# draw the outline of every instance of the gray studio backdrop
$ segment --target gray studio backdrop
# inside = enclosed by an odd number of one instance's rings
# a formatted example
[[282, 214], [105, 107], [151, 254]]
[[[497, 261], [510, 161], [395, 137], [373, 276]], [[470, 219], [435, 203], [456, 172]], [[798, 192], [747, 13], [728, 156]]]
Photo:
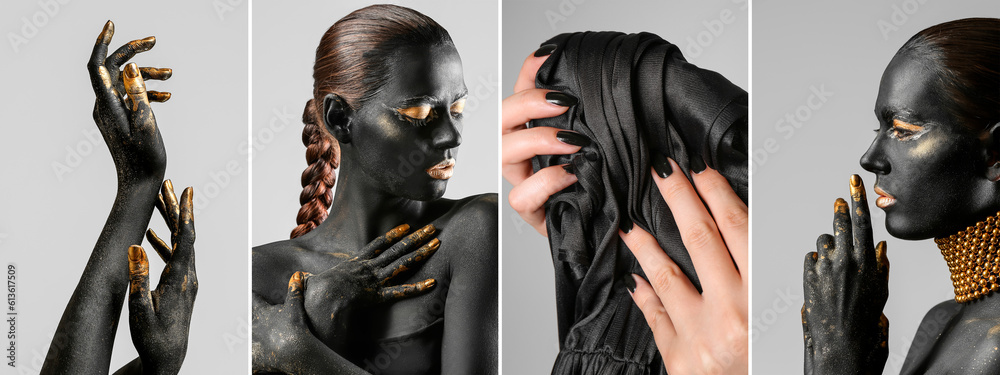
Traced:
[[[374, 3], [370, 1], [316, 1], [272, 2], [256, 1], [253, 14], [253, 105], [252, 109], [253, 169], [253, 195], [254, 215], [252, 244], [256, 246], [288, 238], [300, 206], [298, 198], [301, 191], [300, 176], [305, 166], [305, 148], [301, 141], [302, 126], [301, 117], [306, 101], [312, 97], [312, 74], [316, 48], [323, 34], [333, 23], [355, 10]], [[454, 177], [449, 181], [445, 198], [459, 198], [497, 190], [499, 176], [497, 155], [499, 83], [497, 62], [498, 6], [496, 1], [392, 1], [392, 3], [413, 8], [432, 18], [448, 30], [463, 61], [465, 81], [469, 91], [464, 119], [463, 142], [459, 149]]]
[[[2, 366], [1, 374], [37, 374], [57, 324], [85, 266], [114, 200], [117, 182], [114, 165], [91, 116], [95, 98], [85, 65], [105, 22], [111, 18], [117, 27], [111, 50], [131, 40], [153, 35], [158, 38], [155, 48], [132, 59], [141, 66], [171, 67], [175, 73], [169, 81], [148, 83], [148, 89], [174, 93], [168, 103], [152, 103], [168, 155], [166, 177], [172, 179], [178, 194], [186, 185], [195, 187], [196, 247], [200, 285], [191, 325], [189, 348], [181, 374], [214, 372], [246, 373], [248, 356], [247, 211], [247, 85], [247, 3], [226, 0], [176, 4], [46, 0], [3, 3], [0, 7], [0, 29], [5, 35], [0, 50], [0, 116], [4, 131], [0, 138], [0, 262], [17, 264], [17, 367]], [[112, 368], [119, 367], [137, 356], [129, 334], [127, 304], [123, 309], [113, 353]], [[164, 263], [151, 254], [151, 283], [156, 283]], [[160, 215], [155, 212], [150, 225], [157, 233], [170, 235]]]
[[[513, 86], [524, 59], [549, 38], [563, 32], [592, 31], [652, 32], [678, 45], [682, 50], [687, 60], [701, 67], [717, 71], [744, 89], [748, 89], [748, 7], [746, 1], [736, 0], [712, 1], [609, 1], [587, 0], [513, 1], [503, 1], [503, 73], [502, 92], [504, 97], [513, 94]], [[558, 349], [553, 268], [547, 240], [525, 223], [506, 201], [512, 185], [503, 181], [501, 221], [503, 226], [503, 370], [510, 373], [550, 373]]]
[[[755, 93], [753, 107], [752, 175], [753, 187], [753, 282], [752, 335], [754, 372], [762, 374], [789, 374], [802, 372], [803, 350], [800, 311], [802, 303], [802, 266], [805, 253], [814, 250], [818, 235], [832, 232], [833, 200], [850, 195], [848, 177], [855, 172], [863, 177], [872, 200], [874, 175], [861, 169], [858, 161], [870, 144], [878, 124], [873, 110], [881, 74], [898, 48], [913, 34], [934, 24], [967, 17], [1000, 16], [1000, 4], [994, 1], [950, 2], [928, 0], [812, 2], [785, 0], [754, 2], [753, 59]], [[933, 241], [904, 241], [888, 236], [884, 226], [884, 212], [872, 206], [875, 240], [887, 240], [887, 252], [891, 265], [890, 296], [884, 313], [890, 321], [889, 358], [884, 373], [897, 374], [923, 315], [935, 304], [954, 297], [947, 267]]]

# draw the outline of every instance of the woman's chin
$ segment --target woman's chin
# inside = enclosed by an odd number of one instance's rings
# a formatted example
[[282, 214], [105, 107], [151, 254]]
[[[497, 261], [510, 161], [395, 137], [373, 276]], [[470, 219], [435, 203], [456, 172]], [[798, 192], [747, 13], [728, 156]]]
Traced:
[[923, 240], [935, 237], [930, 228], [923, 228], [927, 221], [922, 221], [919, 223], [915, 223], [911, 220], [907, 220], [907, 218], [902, 218], [887, 211], [885, 224], [887, 232], [893, 237], [905, 240]]

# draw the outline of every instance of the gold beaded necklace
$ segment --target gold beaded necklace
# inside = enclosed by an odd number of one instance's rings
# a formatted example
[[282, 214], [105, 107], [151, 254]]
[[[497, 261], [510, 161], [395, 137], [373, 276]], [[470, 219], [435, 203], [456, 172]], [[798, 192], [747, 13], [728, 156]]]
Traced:
[[941, 251], [948, 265], [954, 287], [956, 302], [961, 303], [969, 302], [986, 296], [995, 291], [999, 291], [998, 278], [1000, 274], [1000, 223], [1000, 211], [997, 214], [946, 238], [936, 238], [935, 242]]

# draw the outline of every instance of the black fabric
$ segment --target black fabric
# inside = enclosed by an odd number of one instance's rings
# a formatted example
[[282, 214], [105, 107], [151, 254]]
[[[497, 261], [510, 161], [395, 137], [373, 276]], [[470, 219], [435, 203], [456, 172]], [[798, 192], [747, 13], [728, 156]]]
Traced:
[[544, 43], [558, 45], [537, 73], [536, 86], [568, 93], [581, 100], [562, 116], [534, 121], [528, 126], [546, 126], [577, 131], [595, 142], [575, 155], [538, 156], [532, 160], [535, 170], [550, 166], [571, 163], [579, 182], [552, 196], [546, 204], [546, 221], [555, 270], [560, 349], [552, 374], [665, 374], [652, 334], [641, 313], [630, 298], [622, 280], [631, 273], [643, 274], [640, 267], [616, 232], [633, 224], [655, 235], [660, 245], [700, 290], [698, 279], [672, 216], [652, 180], [649, 154], [656, 151], [677, 161], [687, 175], [690, 158], [703, 158], [707, 165], [723, 173], [743, 201], [747, 201], [747, 129], [748, 93], [717, 73], [688, 64], [676, 46], [650, 33], [585, 32], [559, 35]]

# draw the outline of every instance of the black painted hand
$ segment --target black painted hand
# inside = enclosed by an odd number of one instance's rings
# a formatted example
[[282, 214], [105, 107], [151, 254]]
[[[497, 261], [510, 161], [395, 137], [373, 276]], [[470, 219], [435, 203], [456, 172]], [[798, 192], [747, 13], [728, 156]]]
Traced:
[[819, 237], [816, 252], [810, 252], [805, 258], [804, 287], [805, 302], [802, 311], [802, 317], [805, 343], [805, 374], [881, 374], [888, 355], [888, 321], [882, 311], [888, 297], [888, 264], [884, 241], [874, 246], [869, 211], [863, 184], [859, 176], [853, 175], [851, 179], [852, 207], [839, 197], [835, 204], [834, 235], [824, 234]]
[[138, 68], [135, 63], [130, 63], [120, 70], [122, 66], [137, 53], [147, 51], [155, 45], [155, 38], [151, 37], [132, 41], [124, 45], [107, 57], [107, 51], [114, 32], [114, 24], [108, 20], [97, 41], [88, 65], [92, 85], [96, 95], [96, 102], [93, 114], [96, 123], [101, 132], [114, 160], [120, 184], [145, 179], [161, 180], [166, 166], [166, 154], [149, 101], [164, 102], [170, 98], [170, 93], [151, 91], [146, 91], [144, 79], [166, 80], [172, 75], [172, 69]]
[[430, 238], [435, 232], [434, 225], [429, 225], [400, 240], [409, 231], [409, 226], [404, 224], [375, 239], [363, 248], [357, 257], [347, 260], [320, 274], [308, 275], [305, 280], [305, 309], [316, 336], [338, 353], [348, 342], [347, 338], [357, 331], [351, 323], [355, 321], [356, 314], [364, 314], [374, 304], [412, 297], [427, 291], [435, 285], [435, 279], [427, 279], [413, 284], [391, 285], [391, 281], [429, 257], [439, 248], [440, 240]]
[[193, 189], [189, 187], [185, 189], [179, 202], [174, 194], [171, 181], [164, 181], [157, 206], [171, 230], [171, 246], [168, 246], [151, 231], [146, 234], [152, 246], [166, 263], [156, 289], [150, 293], [149, 284], [149, 266], [146, 254], [141, 246], [135, 245], [129, 248], [130, 291], [129, 296], [129, 320], [131, 336], [142, 363], [143, 374], [177, 374], [186, 355], [191, 316], [198, 287], [194, 252], [195, 232], [192, 201]]

